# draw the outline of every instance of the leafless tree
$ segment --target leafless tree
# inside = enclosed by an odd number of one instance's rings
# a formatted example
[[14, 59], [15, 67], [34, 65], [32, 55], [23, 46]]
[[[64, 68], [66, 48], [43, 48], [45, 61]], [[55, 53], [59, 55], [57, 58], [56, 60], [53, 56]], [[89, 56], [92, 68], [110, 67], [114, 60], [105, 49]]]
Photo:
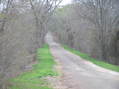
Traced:
[[[62, 27], [66, 24], [64, 24], [64, 19], [69, 26], [68, 25], [64, 26], [67, 28], [62, 28], [65, 30], [59, 31], [61, 34], [63, 38], [62, 37], [63, 42], [69, 45], [71, 41], [72, 40], [69, 40], [70, 42], [65, 41], [68, 40], [68, 34], [66, 30], [64, 29], [68, 29], [70, 27], [72, 32], [74, 31], [75, 32], [74, 39], [75, 37], [73, 44], [74, 42], [74, 48], [79, 49], [80, 49], [80, 51], [87, 53], [91, 56], [96, 58], [100, 60], [103, 60], [107, 62], [115, 64], [119, 64], [118, 58], [119, 52], [118, 46], [119, 44], [119, 37], [118, 39], [119, 28], [118, 23], [119, 25], [119, 14], [118, 9], [119, 11], [119, 5], [118, 7], [119, 1], [117, 0], [73, 0], [74, 2], [74, 4], [65, 6], [64, 7], [59, 9], [55, 17], [53, 18], [57, 18], [57, 19], [62, 22], [62, 26], [58, 22], [58, 26], [59, 24], [61, 28]], [[55, 29], [58, 29], [58, 27], [55, 27]], [[64, 15], [64, 12], [68, 12], [66, 13]], [[57, 26], [56, 24], [55, 26]], [[67, 8], [69, 9], [66, 9]]]
[[115, 46], [117, 45], [116, 40], [117, 42], [116, 38], [116, 34], [118, 30], [117, 25], [119, 20], [118, 17], [119, 16], [118, 9], [119, 8], [117, 4], [118, 2], [118, 0], [84, 0], [86, 1], [82, 0], [78, 0], [80, 1], [76, 0], [79, 2], [78, 7], [83, 8], [83, 13], [80, 13], [79, 11], [79, 15], [83, 17], [85, 19], [86, 19], [95, 25], [97, 32], [97, 40], [99, 44], [100, 50], [101, 48], [102, 59], [104, 59], [108, 61], [109, 61], [109, 58], [107, 58], [108, 56], [113, 55], [118, 55], [118, 53], [116, 51], [117, 47]]
[[5, 37], [4, 32], [5, 28], [7, 21], [8, 23], [8, 18], [9, 10], [12, 6], [13, 0], [0, 0], [1, 11], [0, 12], [1, 17], [0, 18], [0, 51], [1, 49], [0, 54], [0, 87], [1, 89], [5, 89], [6, 87], [5, 83], [6, 73], [5, 73], [7, 68], [9, 67], [9, 60], [4, 60], [3, 55], [3, 48], [4, 44], [3, 46], [4, 39], [4, 35]]
[[[28, 65], [30, 63], [35, 60], [35, 56], [36, 48], [41, 47], [44, 41], [43, 40], [48, 28], [46, 27], [47, 25], [48, 20], [49, 22], [50, 17], [58, 6], [60, 4], [61, 0], [0, 0], [0, 51], [0, 89], [6, 89], [8, 85], [7, 80], [9, 78], [15, 76], [19, 73], [24, 71], [24, 66]], [[37, 43], [37, 46], [33, 46], [36, 45]]]
[[[36, 44], [37, 42], [38, 46], [40, 46], [39, 43], [39, 42], [41, 43], [45, 43], [43, 41], [46, 31], [47, 33], [47, 27], [46, 29], [47, 25], [46, 27], [49, 18], [53, 13], [54, 11], [58, 6], [61, 2], [63, 0], [41, 0], [43, 1], [39, 0], [40, 1], [29, 0], [31, 6], [32, 12], [33, 10], [34, 17], [36, 24]], [[42, 42], [41, 42], [39, 40], [40, 38]]]

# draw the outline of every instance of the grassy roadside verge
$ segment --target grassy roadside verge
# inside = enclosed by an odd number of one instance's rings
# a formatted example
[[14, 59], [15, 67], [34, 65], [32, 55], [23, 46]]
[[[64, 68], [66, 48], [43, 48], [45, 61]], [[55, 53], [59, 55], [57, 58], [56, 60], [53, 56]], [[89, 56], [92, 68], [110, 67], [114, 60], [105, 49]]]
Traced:
[[65, 49], [79, 56], [84, 59], [89, 61], [101, 67], [114, 71], [119, 72], [119, 66], [114, 65], [107, 63], [106, 63], [102, 61], [97, 60], [93, 58], [92, 58], [86, 54], [85, 53], [81, 53], [81, 52], [74, 49], [70, 48], [69, 47], [65, 45], [64, 47], [63, 45], [64, 49]]
[[44, 47], [43, 48], [39, 48], [37, 51], [37, 60], [38, 64], [34, 64], [33, 66], [33, 70], [28, 72], [26, 72], [19, 76], [13, 79], [10, 79], [11, 84], [10, 89], [52, 89], [49, 85], [47, 81], [46, 82], [45, 77], [50, 76], [54, 76], [58, 75], [57, 73], [53, 68], [55, 64], [55, 61], [54, 61], [49, 49], [49, 46], [48, 45], [44, 45]]

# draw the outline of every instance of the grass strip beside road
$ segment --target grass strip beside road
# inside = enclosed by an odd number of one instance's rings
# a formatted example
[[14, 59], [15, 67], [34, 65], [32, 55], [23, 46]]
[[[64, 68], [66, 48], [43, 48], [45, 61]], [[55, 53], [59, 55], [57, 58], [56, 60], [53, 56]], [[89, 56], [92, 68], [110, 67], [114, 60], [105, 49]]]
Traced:
[[33, 70], [28, 72], [26, 72], [17, 77], [13, 79], [10, 79], [10, 81], [12, 85], [11, 84], [10, 89], [52, 89], [50, 86], [50, 85], [45, 78], [45, 77], [50, 76], [57, 76], [58, 74], [54, 69], [54, 65], [56, 64], [54, 60], [53, 59], [53, 55], [52, 57], [51, 53], [49, 49], [49, 46], [48, 45], [44, 45], [44, 47], [43, 48], [39, 48], [37, 51], [37, 58], [38, 64], [34, 64], [33, 66]]
[[91, 57], [86, 54], [74, 49], [69, 47], [65, 45], [64, 47], [63, 45], [64, 49], [65, 49], [79, 56], [84, 59], [89, 61], [101, 67], [114, 71], [119, 72], [119, 66], [118, 66], [104, 62], [105, 61], [100, 61], [96, 59]]

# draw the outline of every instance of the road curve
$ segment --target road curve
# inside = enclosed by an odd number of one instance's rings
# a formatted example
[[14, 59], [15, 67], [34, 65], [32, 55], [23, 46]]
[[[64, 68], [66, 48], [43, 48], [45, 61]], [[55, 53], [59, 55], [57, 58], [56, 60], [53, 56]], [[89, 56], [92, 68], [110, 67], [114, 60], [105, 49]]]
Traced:
[[72, 52], [69, 52], [60, 46], [60, 44], [54, 42], [51, 33], [48, 33], [46, 37], [46, 41], [49, 45], [53, 56], [54, 56], [55, 59], [59, 61], [62, 67], [63, 74], [63, 78], [61, 79], [63, 83], [67, 88], [68, 89], [119, 89], [119, 73], [108, 70], [97, 66], [85, 60], [84, 60], [78, 56], [75, 56], [77, 55], [70, 53]]

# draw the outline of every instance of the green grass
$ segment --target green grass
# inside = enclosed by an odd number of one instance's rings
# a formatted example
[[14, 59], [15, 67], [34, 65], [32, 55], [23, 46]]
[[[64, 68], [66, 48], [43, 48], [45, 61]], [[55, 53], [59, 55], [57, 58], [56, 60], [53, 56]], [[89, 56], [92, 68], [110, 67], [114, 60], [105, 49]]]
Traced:
[[79, 56], [84, 59], [89, 61], [101, 67], [114, 71], [119, 72], [119, 66], [114, 65], [107, 63], [103, 61], [100, 61], [94, 58], [92, 58], [88, 55], [84, 53], [81, 53], [81, 52], [74, 49], [67, 47], [69, 46], [64, 46], [64, 50], [65, 49]]
[[48, 76], [57, 76], [58, 74], [54, 69], [55, 61], [54, 61], [49, 49], [48, 45], [46, 45], [42, 48], [39, 48], [37, 51], [37, 58], [38, 64], [33, 65], [33, 70], [29, 72], [26, 72], [17, 77], [13, 79], [10, 79], [11, 84], [10, 89], [53, 89], [49, 87], [49, 84], [44, 78]]

